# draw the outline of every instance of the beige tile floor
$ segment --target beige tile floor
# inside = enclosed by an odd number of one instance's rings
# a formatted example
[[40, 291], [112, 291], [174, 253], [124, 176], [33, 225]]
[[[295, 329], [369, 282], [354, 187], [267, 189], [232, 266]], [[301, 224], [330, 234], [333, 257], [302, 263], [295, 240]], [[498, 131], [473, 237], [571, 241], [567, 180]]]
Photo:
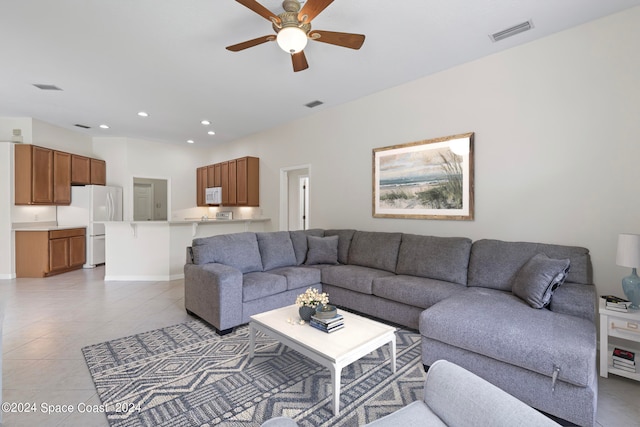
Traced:
[[[108, 426], [103, 413], [78, 413], [83, 406], [99, 405], [100, 403], [80, 349], [85, 346], [190, 320], [184, 309], [182, 280], [167, 282], [104, 282], [104, 267], [91, 270], [81, 270], [45, 279], [0, 280], [0, 297], [6, 307], [3, 336], [3, 402], [35, 405], [36, 411], [31, 413], [3, 413], [3, 426]], [[598, 425], [607, 427], [640, 426], [640, 383], [612, 375], [607, 379], [599, 378]], [[75, 409], [73, 413], [62, 413], [65, 404]], [[43, 412], [48, 407], [53, 407], [51, 414]]]

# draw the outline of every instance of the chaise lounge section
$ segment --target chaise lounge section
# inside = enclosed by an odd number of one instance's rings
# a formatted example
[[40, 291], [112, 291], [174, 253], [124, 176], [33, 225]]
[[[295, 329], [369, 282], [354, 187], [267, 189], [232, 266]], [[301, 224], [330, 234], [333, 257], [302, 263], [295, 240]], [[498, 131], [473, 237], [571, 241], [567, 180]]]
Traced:
[[447, 359], [480, 376], [537, 409], [580, 425], [594, 425], [597, 393], [595, 312], [596, 296], [588, 250], [575, 247], [524, 242], [506, 242], [485, 239], [474, 242], [465, 237], [440, 237], [409, 234], [347, 230], [317, 230], [263, 233], [242, 233], [194, 239], [185, 267], [185, 304], [187, 311], [202, 318], [222, 332], [248, 322], [251, 315], [294, 303], [296, 296], [311, 286], [328, 293], [333, 304], [411, 328], [421, 332], [423, 362], [426, 368], [439, 359]]

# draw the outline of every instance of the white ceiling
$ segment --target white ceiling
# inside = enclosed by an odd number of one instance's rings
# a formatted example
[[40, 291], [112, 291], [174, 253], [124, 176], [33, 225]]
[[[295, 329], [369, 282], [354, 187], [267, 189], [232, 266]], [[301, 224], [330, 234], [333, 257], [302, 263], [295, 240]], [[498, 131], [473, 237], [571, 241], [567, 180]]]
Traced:
[[[230, 141], [461, 64], [640, 4], [640, 0], [336, 0], [313, 20], [313, 29], [366, 34], [365, 44], [357, 51], [311, 41], [305, 50], [310, 69], [294, 74], [290, 58], [273, 42], [235, 53], [225, 50], [226, 46], [273, 33], [270, 22], [233, 0], [0, 0], [0, 117], [31, 117], [96, 136], [122, 136], [183, 144], [190, 138], [200, 147]], [[531, 19], [535, 29], [494, 44], [487, 35]], [[280, 0], [259, 1], [276, 14], [282, 12]], [[64, 91], [41, 91], [32, 84], [54, 84]], [[217, 135], [208, 136], [200, 120], [209, 119]], [[311, 110], [303, 104], [320, 99], [324, 104]], [[146, 119], [136, 116], [141, 109], [151, 114]], [[91, 126], [88, 131], [73, 127], [75, 123]], [[97, 127], [104, 123], [111, 127], [106, 131]]]

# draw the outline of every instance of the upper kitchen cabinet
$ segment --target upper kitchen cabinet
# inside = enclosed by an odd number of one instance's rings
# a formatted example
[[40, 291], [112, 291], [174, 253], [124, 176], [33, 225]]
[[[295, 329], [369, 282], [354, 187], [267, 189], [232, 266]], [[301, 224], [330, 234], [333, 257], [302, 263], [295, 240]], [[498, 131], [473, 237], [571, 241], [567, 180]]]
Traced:
[[197, 168], [196, 173], [197, 198], [197, 206], [206, 206], [205, 194], [205, 190], [207, 187], [208, 182], [207, 177], [207, 172], [208, 166]]
[[238, 206], [259, 206], [259, 158], [253, 157], [245, 157], [243, 158], [236, 159], [236, 201]]
[[90, 168], [91, 184], [96, 185], [106, 185], [106, 161], [92, 158], [90, 160]]
[[71, 154], [65, 152], [55, 151], [53, 153], [53, 198], [54, 204], [65, 205], [69, 205], [71, 202], [71, 171], [72, 163]]
[[201, 167], [197, 169], [197, 206], [219, 206], [217, 205], [206, 205], [205, 190], [208, 187], [222, 187], [221, 202], [221, 206], [250, 206], [255, 207], [259, 206], [259, 158], [253, 157], [245, 157]]
[[106, 185], [106, 161], [87, 157], [73, 154], [71, 171], [72, 177], [70, 182], [74, 185]]
[[71, 183], [75, 185], [87, 185], [91, 184], [91, 167], [90, 158], [88, 157], [72, 154], [72, 163], [71, 172], [72, 174]]
[[15, 146], [15, 205], [45, 205], [70, 204], [70, 199], [71, 159], [69, 153], [59, 152], [49, 149], [28, 144]]

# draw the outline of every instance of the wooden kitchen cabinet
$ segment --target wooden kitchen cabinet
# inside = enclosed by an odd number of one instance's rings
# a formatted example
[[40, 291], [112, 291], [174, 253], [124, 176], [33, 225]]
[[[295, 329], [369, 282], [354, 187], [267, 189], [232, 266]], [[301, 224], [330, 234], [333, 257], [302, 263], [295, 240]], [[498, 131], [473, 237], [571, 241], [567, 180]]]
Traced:
[[70, 154], [28, 144], [15, 146], [14, 158], [15, 162], [15, 205], [46, 205], [69, 204], [71, 200], [70, 182], [71, 178], [71, 159]]
[[[237, 164], [236, 160], [230, 160], [228, 163], [228, 205], [233, 206], [237, 205]], [[223, 189], [223, 195], [224, 193], [224, 187]]]
[[205, 198], [205, 188], [210, 187], [222, 187], [222, 206], [250, 206], [255, 207], [259, 206], [259, 158], [253, 157], [245, 157], [201, 167], [197, 169], [197, 206], [218, 206], [216, 205], [207, 205]]
[[71, 158], [71, 183], [74, 185], [106, 185], [106, 161], [73, 154]]
[[197, 206], [201, 207], [206, 206], [205, 191], [207, 184], [208, 179], [207, 176], [208, 169], [206, 165], [203, 167], [197, 168], [196, 173], [196, 181], [197, 193], [196, 197], [197, 201]]
[[253, 157], [246, 157], [242, 158], [236, 159], [236, 183], [237, 205], [242, 206], [259, 206], [259, 158]]
[[74, 229], [33, 231], [16, 231], [15, 243], [16, 261], [16, 277], [45, 277], [81, 268], [86, 261], [86, 249], [85, 228]]
[[71, 202], [71, 173], [72, 161], [71, 154], [65, 152], [55, 151], [53, 153], [53, 202], [57, 205], [69, 205]]
[[90, 158], [90, 183], [93, 185], [106, 185], [106, 161], [98, 159]]
[[91, 165], [90, 158], [88, 157], [72, 154], [71, 161], [71, 183], [74, 185], [87, 185], [91, 184]]
[[230, 204], [229, 201], [230, 200], [229, 195], [229, 162], [223, 162], [219, 165], [221, 165], [221, 181], [222, 193], [221, 198], [222, 202], [221, 205], [226, 206]]

